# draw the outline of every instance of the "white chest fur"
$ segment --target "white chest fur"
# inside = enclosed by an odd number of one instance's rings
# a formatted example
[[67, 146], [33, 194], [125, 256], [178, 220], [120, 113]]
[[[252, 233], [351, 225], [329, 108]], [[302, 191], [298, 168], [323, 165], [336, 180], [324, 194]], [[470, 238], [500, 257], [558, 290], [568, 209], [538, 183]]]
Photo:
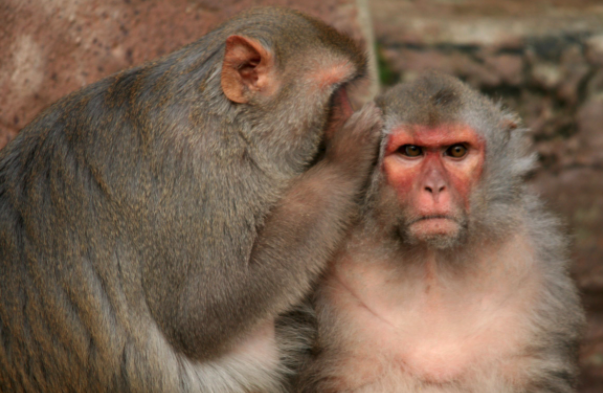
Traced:
[[330, 323], [340, 324], [339, 331], [345, 332], [339, 345], [335, 378], [340, 384], [339, 390], [366, 390], [371, 392], [424, 391], [444, 392], [462, 390], [469, 391], [472, 380], [488, 378], [498, 387], [496, 391], [505, 391], [501, 386], [520, 377], [517, 359], [524, 356], [531, 329], [530, 311], [538, 292], [538, 275], [533, 274], [536, 268], [529, 247], [520, 241], [516, 241], [489, 254], [489, 259], [466, 261], [465, 266], [443, 266], [446, 261], [436, 260], [435, 256], [419, 263], [408, 261], [361, 261], [350, 258], [340, 260], [324, 286], [324, 311], [336, 316]]

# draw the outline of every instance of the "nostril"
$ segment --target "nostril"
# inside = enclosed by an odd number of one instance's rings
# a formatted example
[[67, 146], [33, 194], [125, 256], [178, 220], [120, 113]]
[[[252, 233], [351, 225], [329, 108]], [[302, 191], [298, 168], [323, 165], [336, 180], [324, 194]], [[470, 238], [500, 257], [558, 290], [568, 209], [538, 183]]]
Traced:
[[445, 180], [443, 175], [439, 172], [435, 170], [425, 173], [425, 179], [423, 183], [422, 182], [424, 192], [426, 192], [435, 196], [443, 192], [445, 192], [447, 188], [447, 184]]
[[445, 191], [446, 187], [445, 185], [441, 186], [437, 187], [439, 186], [426, 185], [425, 187], [424, 185], [424, 190], [429, 193], [434, 194], [439, 194]]

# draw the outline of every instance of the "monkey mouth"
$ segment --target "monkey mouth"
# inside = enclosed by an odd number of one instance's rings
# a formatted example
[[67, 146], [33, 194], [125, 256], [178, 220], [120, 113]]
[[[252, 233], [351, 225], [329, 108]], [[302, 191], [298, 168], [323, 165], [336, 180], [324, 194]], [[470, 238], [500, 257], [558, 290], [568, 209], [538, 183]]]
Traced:
[[456, 244], [464, 235], [466, 229], [462, 217], [456, 217], [451, 215], [439, 214], [432, 214], [419, 217], [409, 221], [402, 233], [404, 242], [411, 245], [424, 244], [431, 248], [440, 249], [447, 249]]
[[461, 229], [461, 224], [457, 218], [451, 215], [439, 214], [434, 214], [432, 215], [422, 216], [412, 221], [408, 226], [408, 233], [411, 238], [415, 238], [418, 240], [427, 240], [435, 238], [447, 238], [456, 237]]
[[414, 224], [418, 222], [429, 220], [438, 220], [440, 219], [449, 220], [454, 222], [458, 222], [457, 221], [453, 216], [445, 215], [425, 215], [427, 216], [422, 216], [411, 221], [409, 224], [410, 225]]

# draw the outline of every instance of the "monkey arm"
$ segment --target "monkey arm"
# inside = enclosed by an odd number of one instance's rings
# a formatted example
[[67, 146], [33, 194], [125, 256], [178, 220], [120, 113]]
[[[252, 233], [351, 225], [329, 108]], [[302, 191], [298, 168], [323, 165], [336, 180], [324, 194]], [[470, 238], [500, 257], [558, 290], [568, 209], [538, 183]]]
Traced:
[[[341, 240], [355, 212], [354, 198], [357, 194], [357, 180], [341, 175], [339, 167], [329, 165], [326, 161], [320, 163], [298, 178], [267, 216], [252, 246], [247, 260], [212, 260], [202, 257], [209, 262], [189, 264], [188, 273], [182, 281], [156, 275], [146, 286], [156, 293], [147, 292], [147, 299], [156, 319], [169, 341], [180, 351], [192, 358], [202, 361], [218, 358], [236, 347], [237, 341], [251, 334], [258, 325], [284, 311], [307, 293], [313, 280], [318, 276]], [[170, 282], [172, 291], [160, 289]]]
[[[297, 299], [306, 293], [312, 280], [319, 274], [341, 240], [355, 212], [354, 196], [358, 187], [353, 179], [348, 180], [342, 177], [338, 169], [326, 164], [317, 166], [304, 175], [289, 191], [287, 195], [272, 211], [254, 245], [250, 260], [250, 272], [255, 275], [258, 283], [266, 288], [270, 288], [276, 298]], [[283, 311], [290, 303], [275, 304], [276, 311]], [[278, 275], [271, 277], [268, 270], [278, 270]], [[257, 301], [266, 301], [258, 297]]]
[[[284, 311], [303, 297], [331, 258], [344, 236], [357, 211], [356, 201], [364, 189], [375, 164], [381, 127], [381, 112], [372, 104], [368, 104], [351, 116], [327, 146], [326, 158], [299, 177], [271, 211], [260, 230], [252, 248], [247, 267], [242, 277], [229, 277], [234, 285], [225, 290], [239, 286], [237, 291], [231, 291], [230, 296], [222, 299], [230, 304], [228, 309], [236, 309], [241, 322], [249, 320], [260, 315], [275, 315]], [[224, 334], [224, 328], [237, 330], [237, 324], [216, 323], [216, 328]]]
[[[373, 106], [368, 106], [352, 116], [329, 145], [324, 159], [291, 182], [290, 186], [267, 213], [261, 213], [260, 227], [249, 234], [253, 237], [231, 239], [230, 247], [218, 252], [210, 238], [189, 245], [196, 248], [198, 261], [189, 260], [186, 273], [179, 272], [174, 280], [160, 271], [161, 264], [153, 264], [146, 272], [147, 299], [156, 319], [172, 344], [191, 357], [199, 359], [210, 359], [225, 353], [238, 338], [244, 337], [263, 321], [275, 317], [298, 301], [309, 291], [311, 283], [320, 273], [342, 239], [356, 212], [356, 201], [367, 182], [374, 165], [380, 130], [380, 112]], [[229, 226], [217, 226], [214, 221], [211, 231], [229, 231]], [[187, 248], [183, 243], [196, 242], [190, 238], [178, 240], [179, 249]], [[187, 252], [187, 258], [195, 258], [195, 253]], [[221, 217], [222, 213], [213, 212], [213, 217]], [[206, 244], [205, 251], [197, 244]], [[249, 221], [243, 225], [258, 225]], [[167, 259], [165, 263], [174, 264]]]

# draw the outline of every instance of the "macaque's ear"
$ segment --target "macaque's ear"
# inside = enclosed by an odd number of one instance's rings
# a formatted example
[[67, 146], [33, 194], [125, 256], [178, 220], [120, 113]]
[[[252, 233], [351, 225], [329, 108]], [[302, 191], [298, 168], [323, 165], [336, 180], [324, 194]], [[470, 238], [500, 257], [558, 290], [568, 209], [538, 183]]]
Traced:
[[520, 121], [519, 120], [515, 115], [508, 115], [503, 118], [501, 125], [502, 129], [507, 130], [505, 131], [511, 132], [517, 129], [519, 126]]
[[273, 55], [257, 40], [238, 35], [232, 35], [227, 38], [224, 58], [221, 75], [221, 86], [223, 91], [227, 98], [236, 103], [247, 103], [252, 95], [256, 92], [266, 95], [271, 95], [277, 90], [278, 84], [275, 78], [274, 66], [275, 67]]

